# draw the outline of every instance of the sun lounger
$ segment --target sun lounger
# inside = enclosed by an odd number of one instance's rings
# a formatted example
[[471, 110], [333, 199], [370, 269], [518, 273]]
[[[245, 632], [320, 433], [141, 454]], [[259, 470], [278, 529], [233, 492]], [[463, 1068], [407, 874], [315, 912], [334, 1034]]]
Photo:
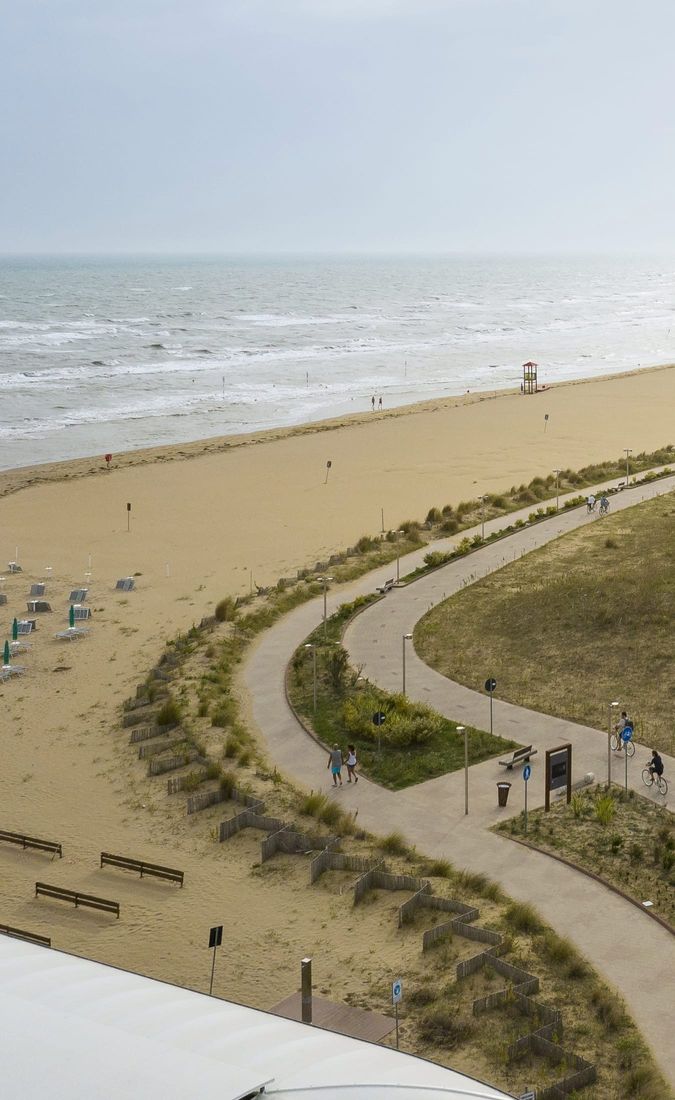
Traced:
[[88, 590], [87, 588], [79, 588], [71, 591], [68, 601], [69, 604], [81, 604], [85, 602], [87, 598]]
[[2, 593], [0, 593], [0, 605], [6, 605], [8, 601], [7, 598], [6, 594]]
[[133, 577], [128, 577], [117, 580], [115, 587], [116, 590], [125, 591], [132, 591], [134, 588], [135, 582]]
[[69, 627], [68, 629], [56, 633], [55, 638], [62, 640], [73, 640], [85, 636], [88, 632], [85, 628], [77, 627]]
[[13, 574], [22, 572], [22, 567], [16, 562], [8, 562], [8, 571]]
[[27, 635], [31, 633], [34, 627], [34, 623], [30, 620], [19, 620], [17, 624], [17, 631], [19, 635]]
[[91, 618], [91, 609], [87, 607], [83, 607], [74, 603], [73, 608], [74, 621], [87, 620]]
[[29, 596], [32, 597], [43, 597], [45, 594], [45, 589], [46, 587], [44, 583], [33, 583], [31, 586]]
[[6, 673], [5, 679], [9, 678], [14, 675], [22, 675], [26, 670], [27, 666], [13, 665], [3, 665], [2, 668], [3, 673]]
[[31, 648], [29, 643], [22, 641], [17, 640], [10, 642], [10, 653], [13, 655], [19, 652], [26, 652]]
[[52, 611], [50, 604], [46, 601], [38, 599], [36, 600], [29, 600], [27, 606], [27, 610], [34, 614], [47, 613]]

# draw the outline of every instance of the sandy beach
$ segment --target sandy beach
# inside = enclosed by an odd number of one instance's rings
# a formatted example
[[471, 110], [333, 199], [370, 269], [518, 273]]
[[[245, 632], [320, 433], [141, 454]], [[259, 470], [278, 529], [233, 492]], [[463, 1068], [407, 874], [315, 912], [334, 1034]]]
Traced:
[[[226, 854], [209, 836], [219, 809], [189, 820], [166, 798], [164, 782], [151, 789], [119, 728], [119, 707], [156, 661], [167, 638], [199, 621], [223, 595], [248, 592], [251, 582], [267, 584], [381, 529], [395, 528], [407, 518], [424, 518], [428, 509], [501, 489], [550, 471], [655, 448], [674, 441], [675, 366], [590, 382], [564, 384], [527, 398], [517, 393], [473, 396], [287, 430], [114, 456], [110, 472], [101, 458], [12, 471], [0, 476], [0, 563], [19, 559], [24, 572], [5, 576], [5, 637], [13, 617], [25, 614], [29, 584], [46, 578], [53, 614], [41, 618], [30, 652], [20, 659], [29, 671], [0, 687], [2, 715], [1, 828], [63, 841], [66, 858], [52, 865], [42, 856], [0, 845], [1, 922], [51, 933], [57, 946], [192, 986], [204, 987], [208, 964], [202, 930], [226, 917], [241, 929], [235, 952], [225, 952], [216, 988], [230, 997], [267, 1007], [296, 987], [296, 963], [335, 902], [319, 893], [279, 912], [273, 876], [240, 878], [258, 858], [256, 838], [245, 838]], [[32, 883], [53, 878], [129, 902], [124, 921], [113, 922], [33, 900]], [[185, 891], [135, 881], [96, 868], [100, 849], [138, 854], [184, 868], [191, 884]], [[89, 571], [91, 631], [82, 642], [56, 642], [54, 632], [67, 626], [69, 589], [84, 584]], [[116, 579], [135, 574], [135, 592], [113, 592]], [[340, 995], [339, 967], [324, 979]], [[334, 948], [351, 934], [345, 927], [329, 939]]]

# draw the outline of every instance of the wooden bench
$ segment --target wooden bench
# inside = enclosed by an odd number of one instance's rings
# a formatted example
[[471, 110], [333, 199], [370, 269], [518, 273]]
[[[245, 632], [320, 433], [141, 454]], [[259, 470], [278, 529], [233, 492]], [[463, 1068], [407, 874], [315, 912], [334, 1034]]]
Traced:
[[395, 581], [394, 578], [389, 578], [391, 579], [386, 580], [383, 585], [376, 587], [376, 591], [385, 594], [391, 590], [392, 590], [395, 585]]
[[20, 845], [25, 849], [32, 848], [51, 852], [58, 855], [60, 859], [62, 856], [62, 847], [61, 843], [53, 842], [20, 834], [0, 830], [0, 840]]
[[531, 756], [535, 755], [539, 751], [531, 746], [522, 747], [514, 751], [509, 759], [500, 760], [499, 764], [506, 767], [511, 770], [515, 765], [528, 762]]
[[65, 888], [44, 883], [36, 882], [35, 889], [35, 896], [41, 895], [59, 900], [70, 901], [77, 907], [83, 906], [113, 913], [119, 918], [120, 912], [120, 905], [116, 902]]
[[182, 888], [184, 881], [184, 872], [178, 870], [128, 857], [124, 857], [101, 851], [100, 866], [107, 865], [123, 869], [138, 871], [141, 878], [148, 875], [178, 882]]
[[26, 931], [2, 924], [0, 924], [0, 933], [11, 937], [47, 947], [51, 947], [51, 939], [41, 935]]

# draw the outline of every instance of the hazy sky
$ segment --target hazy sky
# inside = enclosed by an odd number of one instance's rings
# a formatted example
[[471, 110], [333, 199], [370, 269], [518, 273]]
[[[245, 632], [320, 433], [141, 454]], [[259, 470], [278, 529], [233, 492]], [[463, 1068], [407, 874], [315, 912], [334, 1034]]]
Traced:
[[669, 0], [68, 0], [0, 0], [0, 251], [260, 251], [675, 250], [675, 2]]

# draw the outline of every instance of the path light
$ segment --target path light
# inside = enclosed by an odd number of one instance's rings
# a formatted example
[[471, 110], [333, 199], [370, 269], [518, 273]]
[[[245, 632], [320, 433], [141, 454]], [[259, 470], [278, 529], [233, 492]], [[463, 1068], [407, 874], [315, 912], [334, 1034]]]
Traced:
[[465, 815], [468, 815], [469, 810], [468, 805], [469, 782], [468, 779], [468, 729], [462, 725], [455, 726], [458, 734], [464, 733], [464, 760], [465, 782]]
[[613, 701], [608, 704], [608, 738], [607, 743], [608, 749], [607, 764], [608, 762], [607, 775], [607, 780], [608, 790], [611, 785], [611, 739], [613, 724], [613, 718], [616, 710], [620, 705], [618, 701]]
[[556, 477], [556, 511], [560, 510], [559, 509], [559, 476], [561, 472], [560, 468], [553, 471]]
[[323, 626], [324, 640], [327, 635], [327, 587], [328, 583], [333, 581], [334, 578], [330, 576], [321, 576], [317, 578], [323, 583]]
[[402, 694], [406, 696], [406, 641], [411, 640], [413, 636], [412, 633], [407, 633], [402, 636]]
[[632, 452], [632, 448], [623, 448], [624, 452], [626, 455], [626, 488], [628, 487], [629, 481], [630, 472], [629, 461], [629, 457]]
[[304, 648], [312, 650], [313, 664], [313, 711], [316, 712], [317, 704], [317, 669], [316, 646], [311, 643], [306, 643]]
[[483, 494], [480, 498], [481, 510], [481, 537], [484, 541], [485, 524], [485, 520], [484, 509], [486, 497]]

